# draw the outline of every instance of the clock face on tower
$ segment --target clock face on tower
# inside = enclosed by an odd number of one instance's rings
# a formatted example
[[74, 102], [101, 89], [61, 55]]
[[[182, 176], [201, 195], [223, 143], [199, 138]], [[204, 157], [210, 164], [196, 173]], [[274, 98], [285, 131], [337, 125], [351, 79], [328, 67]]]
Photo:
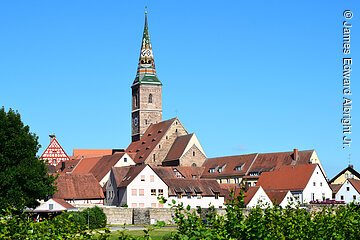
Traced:
[[137, 127], [138, 125], [138, 117], [134, 117], [133, 122], [134, 126]]

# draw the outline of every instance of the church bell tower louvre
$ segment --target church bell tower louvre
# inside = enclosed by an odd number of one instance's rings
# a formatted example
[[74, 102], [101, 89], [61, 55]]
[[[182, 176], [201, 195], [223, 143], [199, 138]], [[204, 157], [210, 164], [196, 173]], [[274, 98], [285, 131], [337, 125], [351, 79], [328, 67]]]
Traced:
[[157, 76], [151, 42], [148, 27], [147, 11], [145, 9], [145, 22], [141, 44], [140, 53], [137, 71], [135, 79], [131, 87], [132, 89], [132, 110], [131, 114], [132, 126], [132, 142], [139, 140], [150, 124], [154, 123], [154, 124], [162, 121], [162, 84]]

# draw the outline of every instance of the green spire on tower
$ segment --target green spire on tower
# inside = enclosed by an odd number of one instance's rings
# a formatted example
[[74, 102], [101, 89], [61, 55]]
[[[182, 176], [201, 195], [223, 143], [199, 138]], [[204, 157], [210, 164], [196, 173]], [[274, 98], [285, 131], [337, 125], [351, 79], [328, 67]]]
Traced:
[[147, 12], [147, 7], [145, 7], [145, 21], [141, 47], [139, 60], [137, 72], [133, 85], [138, 84], [150, 84], [161, 85], [161, 83], [156, 74], [155, 64], [152, 49], [148, 27]]

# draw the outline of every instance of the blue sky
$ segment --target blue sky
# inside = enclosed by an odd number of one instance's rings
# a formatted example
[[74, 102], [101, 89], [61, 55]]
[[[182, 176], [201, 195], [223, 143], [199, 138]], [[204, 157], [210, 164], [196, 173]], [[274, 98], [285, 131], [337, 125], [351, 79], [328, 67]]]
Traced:
[[[158, 75], [163, 84], [163, 117], [167, 119], [177, 116], [189, 132], [195, 132], [209, 157], [261, 152], [290, 151], [294, 148], [304, 149], [316, 149], [329, 178], [348, 165], [348, 154], [351, 153], [351, 162], [360, 171], [359, 122], [359, 54], [360, 9], [357, 1], [276, 1], [151, 1], [39, 1], [0, 1], [0, 105], [17, 110], [21, 113], [23, 120], [39, 138], [42, 148], [40, 154], [49, 143], [49, 134], [54, 133], [70, 156], [73, 148], [126, 148], [130, 142], [130, 130], [131, 84], [135, 77], [144, 21], [144, 5], [148, 6], [150, 32]], [[352, 80], [352, 144], [350, 149], [342, 150], [342, 127], [340, 121], [342, 114], [342, 26], [344, 19], [342, 14], [345, 9], [353, 10], [351, 34]]]

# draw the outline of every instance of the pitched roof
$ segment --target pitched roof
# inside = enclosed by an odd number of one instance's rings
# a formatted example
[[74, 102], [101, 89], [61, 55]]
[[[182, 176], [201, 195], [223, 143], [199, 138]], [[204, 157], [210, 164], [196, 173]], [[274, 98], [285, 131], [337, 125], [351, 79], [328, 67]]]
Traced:
[[188, 135], [178, 136], [169, 151], [164, 161], [171, 161], [180, 159], [190, 141], [194, 134], [186, 134]]
[[195, 175], [195, 178], [200, 178], [201, 175], [205, 168], [201, 167], [183, 166], [171, 167], [173, 166], [165, 167], [167, 166], [155, 167], [155, 166], [151, 168], [157, 173], [157, 174], [160, 178], [165, 179], [174, 179], [179, 178], [176, 174], [177, 171], [182, 177], [188, 179], [192, 179]]
[[94, 166], [90, 171], [95, 177], [98, 181], [101, 181], [104, 177], [119, 160], [123, 157], [125, 153], [123, 152], [119, 153], [115, 153], [112, 155], [103, 156]]
[[335, 193], [336, 194], [339, 190], [341, 188], [342, 184], [329, 184], [330, 187], [332, 191], [332, 193]]
[[329, 182], [330, 183], [334, 182], [336, 179], [347, 171], [351, 172], [353, 175], [360, 179], [360, 173], [355, 170], [352, 165], [349, 165], [348, 167], [344, 169], [331, 179]]
[[249, 187], [247, 191], [244, 194], [244, 204], [245, 206], [248, 205], [251, 200], [259, 189], [261, 187], [257, 186], [251, 186], [253, 187]]
[[142, 165], [135, 166], [117, 167], [112, 167], [112, 169], [115, 179], [118, 188], [119, 187], [125, 187], [129, 185], [138, 175], [147, 165], [146, 164], [142, 164]]
[[80, 161], [73, 170], [72, 173], [90, 173], [94, 166], [101, 160], [102, 156], [97, 156], [99, 157], [94, 157], [84, 158], [80, 160]]
[[73, 152], [73, 156], [76, 158], [84, 158], [95, 157], [107, 155], [111, 155], [112, 153], [112, 149], [74, 149]]
[[[243, 155], [231, 156], [211, 158], [206, 159], [202, 166], [205, 168], [202, 177], [205, 178], [214, 178], [232, 176], [245, 175], [251, 165], [257, 154], [246, 154], [248, 155]], [[220, 173], [218, 170], [219, 167], [222, 167], [222, 171]], [[210, 172], [210, 169], [214, 169], [214, 172]]]
[[136, 153], [135, 157], [133, 159], [135, 163], [142, 163], [146, 160], [153, 150], [164, 136], [176, 119], [177, 118], [172, 118], [172, 119], [160, 122], [156, 124], [151, 124], [147, 129], [144, 134], [139, 141], [132, 142], [128, 147], [126, 151], [126, 152], [131, 153]]
[[203, 196], [215, 196], [215, 192], [222, 196], [224, 196], [223, 191], [220, 187], [219, 183], [215, 180], [211, 179], [163, 179], [166, 184], [169, 188], [169, 196], [174, 196], [178, 193], [184, 194], [189, 193], [192, 195], [200, 194]]
[[277, 205], [281, 204], [281, 203], [284, 199], [286, 196], [288, 192], [289, 191], [283, 190], [278, 191], [270, 190], [265, 190], [266, 193], [270, 199], [272, 203], [273, 203]]
[[262, 153], [259, 153], [248, 172], [258, 172], [260, 173], [265, 171], [265, 172], [274, 170], [278, 169], [283, 166], [288, 165], [292, 165], [309, 164], [310, 160], [311, 157], [314, 151], [315, 150], [307, 150], [303, 151], [298, 151], [299, 156], [298, 160], [295, 160], [293, 151], [287, 152]]
[[96, 179], [92, 174], [64, 174], [59, 176], [56, 181], [57, 190], [58, 191], [54, 193], [53, 198], [68, 199], [103, 199], [104, 195], [101, 187], [99, 183]]
[[178, 166], [176, 167], [172, 167], [181, 173], [184, 177], [190, 179], [194, 177], [199, 178], [201, 177], [202, 173], [203, 173], [205, 168], [203, 167], [184, 166], [183, 166]]
[[69, 203], [67, 202], [63, 199], [56, 198], [52, 198], [53, 200], [62, 206], [66, 209], [75, 209], [75, 207]]
[[353, 186], [360, 195], [360, 180], [352, 179], [348, 179], [348, 180]]
[[258, 179], [257, 186], [262, 186], [266, 190], [303, 190], [309, 182], [310, 178], [318, 165], [316, 164], [302, 164], [304, 165], [290, 166], [284, 166], [275, 171], [267, 172], [262, 173]]

